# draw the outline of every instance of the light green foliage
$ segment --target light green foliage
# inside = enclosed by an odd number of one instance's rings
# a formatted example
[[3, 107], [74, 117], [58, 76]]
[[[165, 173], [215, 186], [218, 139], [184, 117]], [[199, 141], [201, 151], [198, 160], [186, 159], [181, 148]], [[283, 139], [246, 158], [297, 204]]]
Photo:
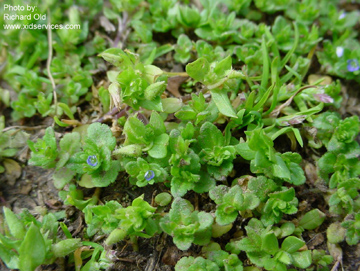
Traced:
[[311, 250], [298, 251], [306, 244], [303, 240], [293, 236], [289, 236], [285, 238], [280, 247], [278, 240], [275, 235], [268, 226], [266, 229], [263, 224], [257, 219], [251, 219], [247, 226], [245, 228], [247, 232], [248, 236], [238, 241], [231, 241], [225, 248], [233, 253], [238, 253], [242, 250], [244, 250], [251, 261], [259, 267], [263, 267], [267, 270], [288, 270], [286, 266], [291, 264], [299, 268], [306, 268], [310, 266], [311, 262]]
[[[295, 37], [294, 36], [294, 32], [292, 29], [291, 24], [288, 23], [284, 17], [278, 16], [276, 19], [272, 28], [272, 33], [278, 44], [279, 49], [286, 52], [290, 50], [293, 46]], [[296, 52], [304, 54], [309, 52], [322, 38], [319, 38], [318, 27], [314, 26], [309, 30], [308, 26], [300, 22], [298, 24], [300, 37], [300, 43], [296, 50]]]
[[305, 214], [301, 219], [299, 222], [299, 226], [307, 230], [312, 230], [318, 227], [324, 222], [326, 215], [318, 209], [313, 209]]
[[[116, 229], [112, 230], [106, 241], [106, 244], [109, 245], [113, 244], [122, 240], [128, 236], [130, 236], [130, 238], [138, 236], [146, 238], [150, 238], [159, 230], [158, 226], [153, 217], [155, 212], [156, 208], [150, 206], [150, 204], [143, 200], [143, 195], [133, 200], [132, 205], [125, 208], [114, 208], [114, 206], [110, 207], [110, 211], [115, 210], [114, 219], [116, 219], [121, 222], [119, 222]], [[111, 227], [106, 230], [110, 230], [112, 226]]]
[[[319, 267], [315, 270], [323, 270], [321, 269], [320, 268], [320, 266], [325, 266], [323, 267], [330, 265], [333, 261], [333, 257], [330, 255], [326, 255], [326, 252], [323, 250], [313, 250], [312, 253], [312, 258], [313, 264], [317, 265]], [[324, 269], [327, 270], [329, 269]]]
[[82, 175], [85, 174], [91, 178], [86, 180], [84, 185], [100, 187], [108, 186], [111, 183], [115, 181], [119, 168], [119, 162], [111, 159], [111, 153], [114, 149], [116, 144], [116, 140], [108, 126], [98, 123], [94, 123], [88, 127], [86, 136], [81, 147], [82, 151], [77, 152], [69, 158], [66, 167], [77, 173]]
[[191, 95], [192, 99], [187, 105], [182, 106], [180, 110], [175, 113], [175, 116], [179, 119], [183, 121], [194, 121], [194, 124], [197, 125], [207, 120], [211, 122], [216, 120], [219, 111], [216, 106], [213, 102], [207, 103], [202, 92], [198, 96], [194, 94]]
[[[146, 186], [148, 184], [153, 184], [156, 182], [164, 182], [168, 175], [166, 171], [162, 167], [155, 163], [149, 163], [145, 160], [141, 158], [138, 158], [136, 162], [134, 161], [129, 162], [125, 165], [125, 169], [127, 173], [131, 176], [130, 182], [140, 187]], [[150, 171], [154, 172], [154, 177], [149, 180], [146, 179], [147, 174], [151, 174]]]
[[350, 214], [355, 212], [355, 213], [359, 212], [360, 208], [360, 199], [358, 190], [360, 189], [360, 179], [356, 178], [351, 178], [338, 184], [336, 192], [332, 194], [329, 200], [330, 212], [336, 214], [340, 215], [345, 213]]
[[281, 154], [276, 152], [273, 146], [274, 144], [272, 140], [264, 132], [260, 127], [251, 131], [247, 131], [247, 142], [243, 142], [236, 146], [235, 146], [238, 153], [247, 160], [251, 160], [250, 168], [253, 173], [261, 173], [270, 178], [277, 178], [296, 185], [302, 185], [305, 181], [304, 173], [299, 165], [301, 161], [301, 156], [298, 154], [289, 152]]
[[201, 150], [199, 154], [199, 158], [201, 159], [201, 163], [207, 165], [207, 170], [216, 180], [220, 180], [226, 177], [230, 173], [233, 168], [233, 161], [236, 155], [235, 147], [230, 145], [226, 145], [225, 139], [220, 130], [213, 124], [209, 122], [206, 122], [201, 126], [199, 135], [197, 139], [198, 145]]
[[228, 252], [221, 250], [221, 248], [219, 244], [215, 243], [212, 243], [207, 246], [203, 247], [202, 251], [203, 251], [206, 256], [208, 260], [210, 260], [214, 262], [219, 266], [220, 270], [237, 271], [243, 271], [243, 265], [241, 261], [236, 254], [229, 254]]
[[220, 185], [210, 190], [209, 195], [212, 200], [218, 205], [215, 214], [216, 218], [216, 222], [220, 225], [226, 225], [234, 222], [238, 215], [240, 211], [253, 210], [258, 206], [260, 202], [259, 198], [255, 195], [249, 192], [243, 193], [240, 186], [236, 185], [231, 188], [224, 185]]
[[175, 198], [172, 204], [171, 209], [160, 221], [160, 225], [162, 230], [173, 237], [173, 241], [178, 248], [182, 250], [186, 250], [189, 249], [192, 243], [199, 245], [205, 245], [209, 243], [211, 236], [211, 226], [213, 223], [213, 217], [208, 213], [204, 212], [194, 211], [194, 208], [190, 202], [184, 199], [180, 198]]
[[232, 69], [232, 64], [231, 57], [229, 56], [224, 59], [218, 62], [209, 63], [206, 58], [199, 58], [195, 61], [191, 63], [186, 66], [186, 71], [194, 80], [202, 82], [211, 91], [212, 97], [219, 111], [226, 116], [237, 118], [236, 114], [228, 98], [227, 93], [231, 90], [231, 86], [236, 83], [236, 79], [242, 77], [241, 73]]
[[136, 144], [142, 146], [143, 150], [146, 150], [151, 157], [159, 159], [163, 158], [167, 156], [167, 147], [169, 140], [169, 136], [166, 132], [166, 129], [163, 120], [159, 114], [154, 111], [151, 115], [149, 123], [146, 125], [135, 116], [129, 117], [126, 122], [124, 128], [124, 132], [126, 135], [125, 146], [132, 144]]
[[170, 194], [165, 192], [159, 194], [155, 197], [155, 201], [158, 205], [162, 206], [165, 206], [169, 204], [171, 202], [172, 198]]
[[180, 271], [183, 270], [214, 270], [225, 271], [223, 270], [232, 271], [243, 271], [243, 267], [242, 263], [239, 259], [236, 254], [230, 254], [227, 252], [222, 250], [219, 244], [215, 243], [211, 243], [208, 245], [203, 247], [202, 252], [207, 258], [199, 257], [195, 258], [190, 256], [191, 257], [185, 257], [181, 258], [179, 262], [176, 264], [175, 269]]
[[64, 204], [71, 205], [72, 205], [79, 209], [79, 210], [83, 210], [87, 205], [92, 205], [97, 203], [98, 199], [98, 198], [95, 194], [92, 198], [85, 200], [84, 199], [83, 191], [79, 189], [77, 189], [75, 184], [70, 184], [68, 188], [68, 190], [63, 190], [59, 192], [59, 196], [64, 202]]
[[162, 106], [160, 96], [166, 88], [166, 78], [162, 77], [163, 71], [157, 67], [152, 65], [145, 65], [139, 60], [139, 56], [129, 51], [124, 51], [118, 48], [114, 48], [104, 51], [101, 55], [105, 60], [120, 68], [120, 71], [116, 78], [116, 83], [118, 83], [122, 90], [119, 93], [121, 101], [131, 106], [137, 110], [140, 106], [150, 110], [162, 111]]
[[208, 192], [215, 184], [215, 180], [211, 178], [208, 172], [202, 169], [199, 156], [189, 145], [195, 140], [191, 139], [194, 135], [194, 127], [192, 124], [188, 123], [185, 128], [181, 131], [174, 129], [170, 132], [169, 149], [171, 153], [169, 163], [171, 167], [170, 174], [173, 176], [171, 180], [171, 192], [174, 197], [181, 197], [185, 195], [187, 191], [192, 190], [198, 193]]
[[[15, 134], [13, 130], [2, 132], [5, 127], [5, 118], [4, 116], [0, 116], [0, 162], [2, 163], [4, 159], [8, 159], [11, 157], [15, 156], [19, 149], [25, 145], [26, 145], [26, 140], [28, 139], [29, 135], [26, 133], [22, 131], [17, 131]], [[5, 167], [1, 165], [0, 166], [0, 173], [3, 173], [5, 171]]]
[[49, 264], [55, 261], [56, 258], [63, 257], [75, 251], [75, 250], [82, 245], [80, 239], [72, 239], [60, 240], [56, 238], [58, 223], [56, 217], [51, 213], [44, 216], [41, 222], [37, 220], [31, 215], [24, 212], [20, 218], [9, 209], [4, 206], [3, 210], [5, 217], [4, 227], [5, 233], [4, 235], [0, 233], [0, 257], [9, 268], [14, 269], [18, 269], [22, 271], [32, 271], [42, 264]]
[[187, 63], [191, 56], [191, 51], [193, 46], [191, 40], [186, 35], [182, 34], [178, 37], [177, 45], [175, 48], [175, 52], [174, 59], [179, 62], [182, 63]]
[[275, 192], [269, 194], [269, 198], [265, 204], [262, 210], [261, 221], [267, 226], [280, 222], [283, 214], [295, 214], [297, 211], [298, 200], [295, 196], [295, 192], [294, 188], [287, 188], [283, 187], [281, 191]]
[[197, 270], [206, 271], [218, 271], [220, 270], [218, 266], [213, 262], [209, 260], [199, 257], [195, 258], [191, 256], [189, 257], [184, 257], [179, 260], [175, 267], [175, 271], [193, 271]]
[[342, 38], [337, 41], [335, 39], [334, 41], [326, 40], [323, 43], [324, 50], [317, 52], [317, 54], [319, 61], [326, 69], [327, 73], [331, 74], [350, 80], [355, 80], [359, 83], [359, 69], [352, 70], [349, 66], [349, 62], [359, 63], [360, 57], [360, 43], [356, 40], [349, 36], [349, 32], [342, 34]]
[[[18, 119], [32, 118], [29, 123], [42, 122], [49, 115], [58, 126], [47, 127], [44, 137], [27, 142], [31, 151], [27, 166], [38, 166], [48, 169], [54, 168], [53, 179], [64, 205], [73, 205], [84, 213], [87, 242], [74, 239], [64, 223], [72, 223], [71, 217], [59, 225], [68, 239], [59, 239], [57, 218], [64, 218], [63, 214], [48, 214], [37, 220], [26, 211], [19, 216], [4, 208], [4, 225], [0, 230], [0, 258], [9, 269], [34, 270], [38, 265], [53, 263], [57, 257], [69, 257], [68, 264], [77, 271], [109, 269], [118, 256], [111, 245], [129, 239], [135, 251], [139, 250], [137, 238], [151, 238], [162, 231], [170, 235], [178, 249], [190, 251], [176, 263], [175, 270], [257, 271], [261, 269], [279, 271], [300, 269], [326, 271], [334, 259], [320, 250], [309, 251], [305, 244], [312, 231], [326, 231], [330, 253], [343, 239], [350, 245], [356, 245], [360, 238], [360, 179], [360, 147], [356, 140], [360, 131], [359, 116], [342, 117], [356, 111], [349, 98], [344, 108], [335, 113], [342, 105], [342, 95], [356, 86], [349, 81], [360, 82], [360, 45], [356, 28], [359, 12], [336, 0], [253, 0], [202, 0], [198, 1], [154, 0], [130, 0], [120, 1], [84, 0], [63, 2], [34, 0], [39, 13], [45, 14], [52, 24], [79, 24], [81, 29], [54, 29], [51, 41], [47, 29], [3, 29], [0, 33], [1, 68], [0, 106], [5, 115], [11, 115], [6, 124], [15, 126], [7, 130], [4, 117], [0, 117], [0, 174], [6, 170], [5, 179], [12, 177], [11, 169], [5, 167], [11, 156], [23, 164], [25, 155], [15, 156], [29, 135], [16, 128]], [[328, 206], [317, 210], [306, 197], [318, 192]], [[0, 16], [2, 24], [44, 24], [44, 20], [8, 20]], [[136, 190], [149, 184], [145, 194], [150, 203], [151, 189], [155, 189], [150, 205]], [[120, 192], [122, 202], [115, 201], [108, 191]], [[104, 248], [98, 241], [103, 234], [106, 239]], [[130, 206], [126, 202], [127, 195], [134, 199]], [[320, 69], [313, 63], [315, 58], [319, 59]], [[70, 120], [60, 120], [64, 113]], [[245, 268], [239, 258], [246, 260]], [[320, 76], [311, 74], [315, 69]]]
[[36, 143], [32, 142], [33, 141], [28, 141], [28, 145], [32, 152], [31, 157], [29, 160], [29, 164], [32, 165], [41, 166], [45, 168], [50, 168], [55, 167], [57, 157], [58, 157], [57, 145], [55, 136], [53, 128], [51, 127], [46, 129], [43, 139], [38, 139]]
[[102, 205], [89, 205], [84, 208], [83, 211], [85, 215], [85, 219], [87, 226], [87, 235], [91, 237], [97, 233], [104, 234], [109, 234], [118, 227], [120, 220], [114, 216], [117, 210], [122, 208], [121, 204], [116, 201], [109, 201]]

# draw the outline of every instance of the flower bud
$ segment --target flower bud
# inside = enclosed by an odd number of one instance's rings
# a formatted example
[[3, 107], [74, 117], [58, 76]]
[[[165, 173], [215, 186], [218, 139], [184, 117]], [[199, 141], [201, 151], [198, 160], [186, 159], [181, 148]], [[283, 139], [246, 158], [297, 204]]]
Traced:
[[162, 82], [157, 82], [150, 85], [145, 89], [144, 94], [146, 99], [148, 100], [152, 100], [159, 95], [163, 93], [166, 87], [165, 81], [160, 81]]

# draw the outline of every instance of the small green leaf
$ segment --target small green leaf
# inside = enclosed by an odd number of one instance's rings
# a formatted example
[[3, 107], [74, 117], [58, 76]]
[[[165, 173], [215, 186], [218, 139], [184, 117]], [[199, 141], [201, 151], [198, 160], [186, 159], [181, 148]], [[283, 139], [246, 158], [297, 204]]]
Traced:
[[317, 209], [314, 209], [305, 214], [302, 218], [299, 223], [300, 226], [307, 230], [312, 230], [318, 227], [322, 224], [326, 217], [326, 216], [324, 213]]
[[38, 227], [32, 223], [29, 228], [19, 249], [19, 257], [20, 261], [19, 263], [19, 267], [21, 271], [32, 271], [44, 262], [46, 254], [46, 248], [44, 238], [41, 233]]
[[122, 229], [114, 229], [107, 238], [105, 242], [106, 245], [111, 245], [116, 243], [122, 240], [126, 237], [127, 233], [126, 230]]
[[159, 194], [155, 197], [155, 202], [159, 205], [161, 206], [165, 206], [169, 204], [171, 202], [172, 198], [172, 196], [168, 193], [164, 192]]
[[116, 144], [116, 140], [112, 133], [108, 125], [97, 123], [93, 123], [88, 127], [87, 132], [87, 137], [97, 144], [100, 148], [102, 147], [106, 147], [111, 151], [115, 148]]
[[76, 174], [76, 172], [75, 172], [70, 169], [63, 167], [65, 168], [60, 168], [59, 170], [54, 172], [53, 176], [54, 184], [55, 187], [60, 190], [61, 189], [67, 184], [71, 181]]
[[209, 73], [210, 69], [210, 65], [208, 61], [204, 58], [198, 58], [197, 60], [191, 63], [187, 64], [186, 69], [186, 71], [190, 77], [192, 77], [194, 80], [202, 82], [207, 74]]
[[271, 233], [267, 233], [261, 237], [262, 241], [261, 250], [265, 251], [267, 253], [273, 255], [279, 250], [279, 246], [278, 241], [274, 233], [270, 232]]
[[167, 153], [167, 147], [169, 140], [169, 135], [165, 133], [156, 137], [154, 141], [153, 140], [153, 145], [151, 149], [148, 152], [151, 157], [159, 159], [166, 157]]
[[312, 262], [311, 251], [309, 250], [305, 250], [307, 251], [296, 252], [292, 254], [293, 263], [292, 263], [295, 267], [302, 268], [306, 268], [310, 266]]
[[118, 155], [132, 157], [136, 158], [142, 155], [142, 149], [140, 145], [134, 144], [129, 144], [131, 145], [124, 146], [113, 151], [112, 155]]
[[238, 118], [234, 109], [231, 104], [229, 99], [227, 95], [227, 91], [223, 90], [219, 90], [213, 89], [211, 92], [212, 98], [218, 109], [222, 114], [229, 117]]
[[291, 254], [297, 251], [306, 244], [305, 243], [305, 242], [296, 237], [292, 236], [288, 236], [283, 242], [281, 246], [281, 249]]
[[79, 238], [75, 239], [69, 239], [63, 240], [53, 245], [52, 246], [52, 252], [53, 252], [55, 257], [57, 258], [64, 257], [68, 255], [73, 252], [82, 245], [81, 239]]
[[10, 231], [11, 235], [20, 240], [24, 238], [26, 231], [23, 223], [9, 208], [5, 207], [3, 207], [3, 210], [5, 217], [6, 222]]
[[148, 86], [144, 91], [144, 97], [148, 100], [154, 100], [155, 97], [159, 96], [164, 92], [166, 87], [166, 82], [164, 81], [160, 81], [162, 82], [156, 82]]

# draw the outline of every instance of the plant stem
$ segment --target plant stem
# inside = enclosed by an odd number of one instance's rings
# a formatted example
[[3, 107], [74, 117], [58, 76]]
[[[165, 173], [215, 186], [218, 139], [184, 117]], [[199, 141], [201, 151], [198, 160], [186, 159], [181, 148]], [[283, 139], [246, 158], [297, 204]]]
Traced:
[[171, 76], [176, 76], [189, 77], [189, 75], [185, 72], [163, 72], [163, 74]]
[[132, 244], [134, 251], [138, 252], [139, 251], [138, 242], [137, 236], [131, 235], [130, 236], [130, 240]]

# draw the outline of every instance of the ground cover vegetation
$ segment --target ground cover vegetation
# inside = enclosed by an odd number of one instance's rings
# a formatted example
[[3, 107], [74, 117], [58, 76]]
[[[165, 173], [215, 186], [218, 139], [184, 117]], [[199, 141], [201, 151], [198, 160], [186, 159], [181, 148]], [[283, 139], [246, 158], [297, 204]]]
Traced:
[[[80, 29], [0, 29], [0, 144], [0, 177], [2, 214], [0, 218], [0, 256], [3, 268], [25, 270], [177, 270], [231, 271], [290, 270], [322, 271], [331, 270], [358, 270], [360, 253], [360, 148], [358, 138], [360, 130], [358, 97], [360, 89], [360, 3], [355, 1], [319, 0], [197, 0], [191, 1], [159, 0], [92, 0], [34, 1], [29, 4], [37, 7], [38, 13], [45, 14], [46, 20], [9, 20], [1, 15], [0, 24], [64, 24], [81, 25]], [[33, 199], [34, 205], [16, 206], [14, 201], [22, 198]], [[46, 175], [46, 185], [41, 187], [38, 173], [28, 177], [32, 169]], [[39, 200], [42, 187], [53, 187], [47, 193], [52, 198]], [[24, 5], [23, 1], [13, 0], [12, 5]], [[23, 15], [32, 13], [26, 10], [16, 12]]]

